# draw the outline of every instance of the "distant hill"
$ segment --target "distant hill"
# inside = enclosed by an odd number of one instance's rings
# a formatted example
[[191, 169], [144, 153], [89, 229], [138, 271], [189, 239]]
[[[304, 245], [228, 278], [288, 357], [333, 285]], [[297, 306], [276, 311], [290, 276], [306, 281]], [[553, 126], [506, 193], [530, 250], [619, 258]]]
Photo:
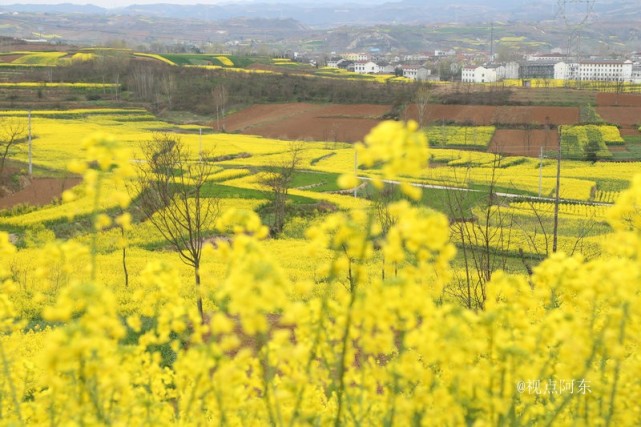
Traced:
[[[360, 25], [371, 25], [400, 23], [404, 24], [505, 21], [534, 22], [559, 18], [558, 0], [414, 0], [358, 2], [353, 1], [341, 2], [337, 0], [314, 2], [309, 0], [295, 1], [290, 0], [241, 2], [231, 2], [215, 5], [181, 5], [165, 3], [133, 5], [122, 8], [107, 9], [91, 5], [81, 5], [66, 3], [54, 5], [30, 4], [19, 4], [0, 6], [0, 10], [12, 12], [83, 14], [121, 14], [183, 19], [213, 20], [217, 21], [235, 18], [294, 19], [309, 27], [328, 28], [351, 24]], [[641, 8], [638, 0], [597, 0], [594, 5], [593, 20], [628, 20], [641, 18]], [[578, 16], [584, 13], [585, 6], [582, 2], [567, 5], [566, 15], [572, 20], [580, 20]]]
[[[451, 48], [467, 50], [490, 50], [490, 22], [494, 23], [495, 42], [516, 49], [547, 49], [567, 44], [567, 22], [571, 25], [581, 21], [585, 11], [583, 2], [570, 4], [563, 14], [557, 6], [558, 0], [401, 0], [397, 1], [331, 0], [325, 1], [261, 0], [252, 2], [228, 0], [231, 3], [212, 5], [180, 5], [164, 3], [109, 9], [91, 5], [60, 4], [56, 5], [14, 5], [0, 6], [0, 35], [26, 38], [43, 37], [43, 33], [57, 40], [83, 44], [96, 44], [116, 40], [125, 40], [130, 44], [201, 44], [205, 43], [245, 45], [252, 49], [263, 43], [272, 43], [280, 50], [317, 50], [327, 52], [344, 50], [405, 51]], [[641, 30], [641, 0], [596, 0], [589, 22], [583, 30], [582, 41], [584, 49], [606, 54], [640, 49]]]
[[100, 7], [88, 4], [82, 5], [67, 3], [62, 3], [60, 4], [51, 5], [41, 4], [16, 4], [4, 6], [0, 6], [0, 10], [12, 12], [46, 13], [79, 14], [104, 14], [108, 10]]

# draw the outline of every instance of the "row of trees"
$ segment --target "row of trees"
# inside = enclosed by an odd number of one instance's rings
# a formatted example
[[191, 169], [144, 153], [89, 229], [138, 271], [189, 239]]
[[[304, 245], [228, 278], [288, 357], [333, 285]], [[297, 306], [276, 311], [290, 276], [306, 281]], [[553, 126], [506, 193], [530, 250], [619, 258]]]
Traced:
[[216, 115], [220, 113], [212, 99], [212, 93], [222, 86], [226, 89], [225, 97], [226, 105], [239, 106], [257, 103], [280, 102], [315, 102], [397, 104], [410, 102], [413, 90], [412, 85], [394, 84], [384, 84], [362, 81], [352, 81], [339, 78], [323, 78], [290, 74], [246, 73], [171, 66], [157, 61], [134, 59], [128, 51], [96, 51], [96, 58], [88, 61], [76, 61], [68, 66], [26, 70], [23, 78], [30, 81], [112, 83], [117, 85], [103, 91], [117, 100], [144, 103], [156, 111], [169, 110], [182, 110], [202, 114]]

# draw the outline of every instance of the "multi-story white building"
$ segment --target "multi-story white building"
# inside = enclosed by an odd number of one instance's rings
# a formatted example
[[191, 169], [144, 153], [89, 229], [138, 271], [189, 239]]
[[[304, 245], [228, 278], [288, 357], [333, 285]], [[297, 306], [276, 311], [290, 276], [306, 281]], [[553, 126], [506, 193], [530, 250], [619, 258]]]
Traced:
[[586, 61], [575, 63], [570, 63], [560, 62], [554, 65], [554, 79], [571, 80], [598, 81], [609, 81], [628, 82], [632, 81], [632, 77], [633, 65], [632, 61]]
[[510, 79], [519, 79], [519, 71], [520, 65], [516, 62], [509, 62], [504, 64], [496, 66], [495, 70], [497, 75], [497, 80]]
[[371, 61], [356, 61], [354, 64], [354, 72], [361, 74], [375, 74], [379, 72], [379, 66], [375, 63]]
[[426, 54], [413, 54], [411, 55], [405, 55], [403, 58], [404, 61], [425, 61], [431, 58], [430, 57], [430, 56]]
[[409, 78], [409, 79], [422, 81], [429, 80], [432, 71], [424, 67], [403, 67], [403, 77]]
[[632, 69], [632, 74], [631, 79], [632, 83], [637, 84], [641, 84], [641, 66], [635, 65]]
[[527, 61], [542, 61], [546, 62], [555, 61], [563, 61], [567, 59], [567, 55], [566, 55], [559, 53], [549, 53], [547, 54], [538, 54], [528, 55], [526, 58]]
[[331, 57], [327, 62], [327, 67], [334, 68], [339, 68], [339, 64], [343, 61], [345, 61], [345, 59], [338, 57]]
[[496, 68], [480, 66], [475, 68], [469, 67], [464, 67], [462, 70], [462, 82], [474, 83], [497, 82], [497, 75]]
[[370, 60], [370, 56], [368, 54], [362, 53], [345, 53], [341, 55], [343, 59], [354, 61], [368, 61]]
[[395, 66], [389, 63], [384, 61], [379, 61], [381, 62], [377, 62], [378, 69], [378, 73], [383, 74], [393, 74], [395, 71]]

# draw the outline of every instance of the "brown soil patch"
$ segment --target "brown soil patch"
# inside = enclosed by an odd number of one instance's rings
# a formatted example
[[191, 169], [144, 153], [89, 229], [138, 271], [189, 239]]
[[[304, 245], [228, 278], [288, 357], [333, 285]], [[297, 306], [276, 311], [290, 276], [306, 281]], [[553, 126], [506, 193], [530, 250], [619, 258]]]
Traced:
[[366, 104], [350, 104], [348, 105], [342, 104], [325, 105], [321, 112], [322, 116], [329, 117], [343, 116], [347, 117], [370, 118], [378, 119], [378, 118], [390, 111], [390, 106], [386, 105]]
[[25, 55], [15, 54], [13, 55], [0, 55], [0, 62], [6, 63], [10, 63], [19, 58]]
[[267, 137], [289, 140], [339, 141], [342, 142], [353, 142], [362, 141], [372, 128], [376, 126], [380, 121], [372, 119], [344, 118], [333, 118], [311, 117], [307, 114], [282, 120], [277, 123], [253, 127], [251, 131]]
[[311, 110], [317, 110], [322, 106], [304, 103], [292, 103], [290, 104], [257, 104], [232, 114], [225, 118], [225, 126], [226, 130], [234, 132], [235, 131], [247, 133], [245, 129], [260, 125], [283, 120], [289, 117], [298, 115]]
[[634, 126], [641, 123], [641, 107], [622, 107], [597, 107], [597, 113], [607, 122], [616, 124], [622, 126]]
[[631, 94], [601, 93], [597, 93], [597, 106], [620, 106], [637, 107], [641, 107], [641, 95], [635, 94]]
[[300, 103], [264, 105], [255, 105], [231, 115], [226, 120], [226, 130], [275, 138], [293, 140], [337, 141], [350, 142], [360, 141], [371, 129], [379, 123], [380, 117], [389, 111], [390, 107], [386, 105], [357, 104], [353, 105], [324, 105]]
[[607, 147], [610, 152], [628, 152], [628, 151], [625, 145], [608, 145]]
[[621, 136], [625, 137], [626, 136], [640, 136], [641, 132], [635, 127], [628, 127], [626, 128], [620, 128], [620, 132]]
[[[542, 125], [548, 120], [550, 124], [556, 125], [569, 124], [575, 124], [579, 122], [579, 109], [574, 107], [530, 106], [497, 106], [475, 105], [449, 105], [434, 104], [426, 106], [425, 123], [451, 122], [461, 124], [485, 125], [504, 124], [508, 125], [527, 124]], [[406, 111], [407, 117], [417, 121], [418, 115], [416, 106], [412, 105]]]
[[[391, 107], [387, 105], [357, 104], [350, 105], [294, 103], [282, 104], [256, 105], [232, 114], [224, 120], [228, 131], [280, 139], [353, 142], [361, 141], [372, 128], [381, 121], [381, 117], [390, 111]], [[579, 123], [579, 110], [575, 107], [517, 106], [440, 105], [435, 104], [427, 107], [425, 123], [452, 123], [482, 125], [504, 124], [509, 125], [529, 124], [542, 125], [547, 121], [554, 125]], [[412, 105], [406, 110], [404, 118], [417, 120], [416, 106]]]
[[531, 130], [505, 129], [497, 129], [488, 148], [488, 152], [494, 152], [513, 155], [520, 155], [534, 157], [539, 157], [541, 146], [545, 151], [558, 149], [559, 145], [558, 136], [557, 132], [552, 130], [548, 132], [539, 129]]
[[73, 187], [81, 182], [81, 178], [34, 178], [25, 188], [7, 196], [0, 198], [0, 209], [5, 209], [10, 208], [19, 204], [27, 204], [37, 206], [45, 205], [50, 203], [55, 199], [61, 196], [62, 192]]

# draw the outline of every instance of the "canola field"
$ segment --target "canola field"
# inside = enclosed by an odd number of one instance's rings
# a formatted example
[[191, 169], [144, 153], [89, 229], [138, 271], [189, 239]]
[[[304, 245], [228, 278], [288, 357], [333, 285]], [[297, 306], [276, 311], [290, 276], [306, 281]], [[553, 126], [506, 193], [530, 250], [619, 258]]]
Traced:
[[[556, 162], [524, 158], [502, 158], [486, 153], [427, 147], [428, 134], [412, 123], [383, 122], [359, 145], [305, 142], [298, 152], [301, 161], [288, 196], [291, 213], [280, 236], [270, 236], [259, 215], [271, 196], [259, 178], [291, 157], [292, 142], [243, 135], [223, 134], [161, 122], [143, 110], [33, 111], [32, 116], [34, 164], [38, 175], [82, 175], [83, 183], [49, 206], [0, 211], [0, 417], [10, 425], [212, 425], [490, 425], [499, 424], [570, 425], [594, 423], [629, 426], [641, 424], [638, 345], [641, 320], [638, 205], [641, 179], [632, 179], [639, 164], [562, 161], [559, 252], [552, 255], [549, 237], [556, 177]], [[209, 232], [220, 238], [204, 247], [198, 280], [154, 226], [136, 213], [137, 192], [129, 186], [141, 166], [144, 143], [157, 133], [181, 138], [193, 163], [202, 158], [214, 165], [204, 188], [220, 199], [220, 214]], [[467, 243], [472, 235], [485, 235], [493, 253], [503, 251], [526, 264], [539, 255], [531, 272], [510, 273], [507, 263], [482, 280], [470, 279], [487, 271], [462, 269], [460, 261], [479, 252]], [[477, 197], [467, 210], [475, 220], [452, 217], [448, 209]], [[399, 193], [388, 199], [384, 182], [397, 182]], [[2, 112], [1, 116], [24, 120], [27, 112]], [[23, 149], [14, 159], [24, 165], [28, 155]], [[325, 206], [324, 210], [303, 211], [303, 206]]]

